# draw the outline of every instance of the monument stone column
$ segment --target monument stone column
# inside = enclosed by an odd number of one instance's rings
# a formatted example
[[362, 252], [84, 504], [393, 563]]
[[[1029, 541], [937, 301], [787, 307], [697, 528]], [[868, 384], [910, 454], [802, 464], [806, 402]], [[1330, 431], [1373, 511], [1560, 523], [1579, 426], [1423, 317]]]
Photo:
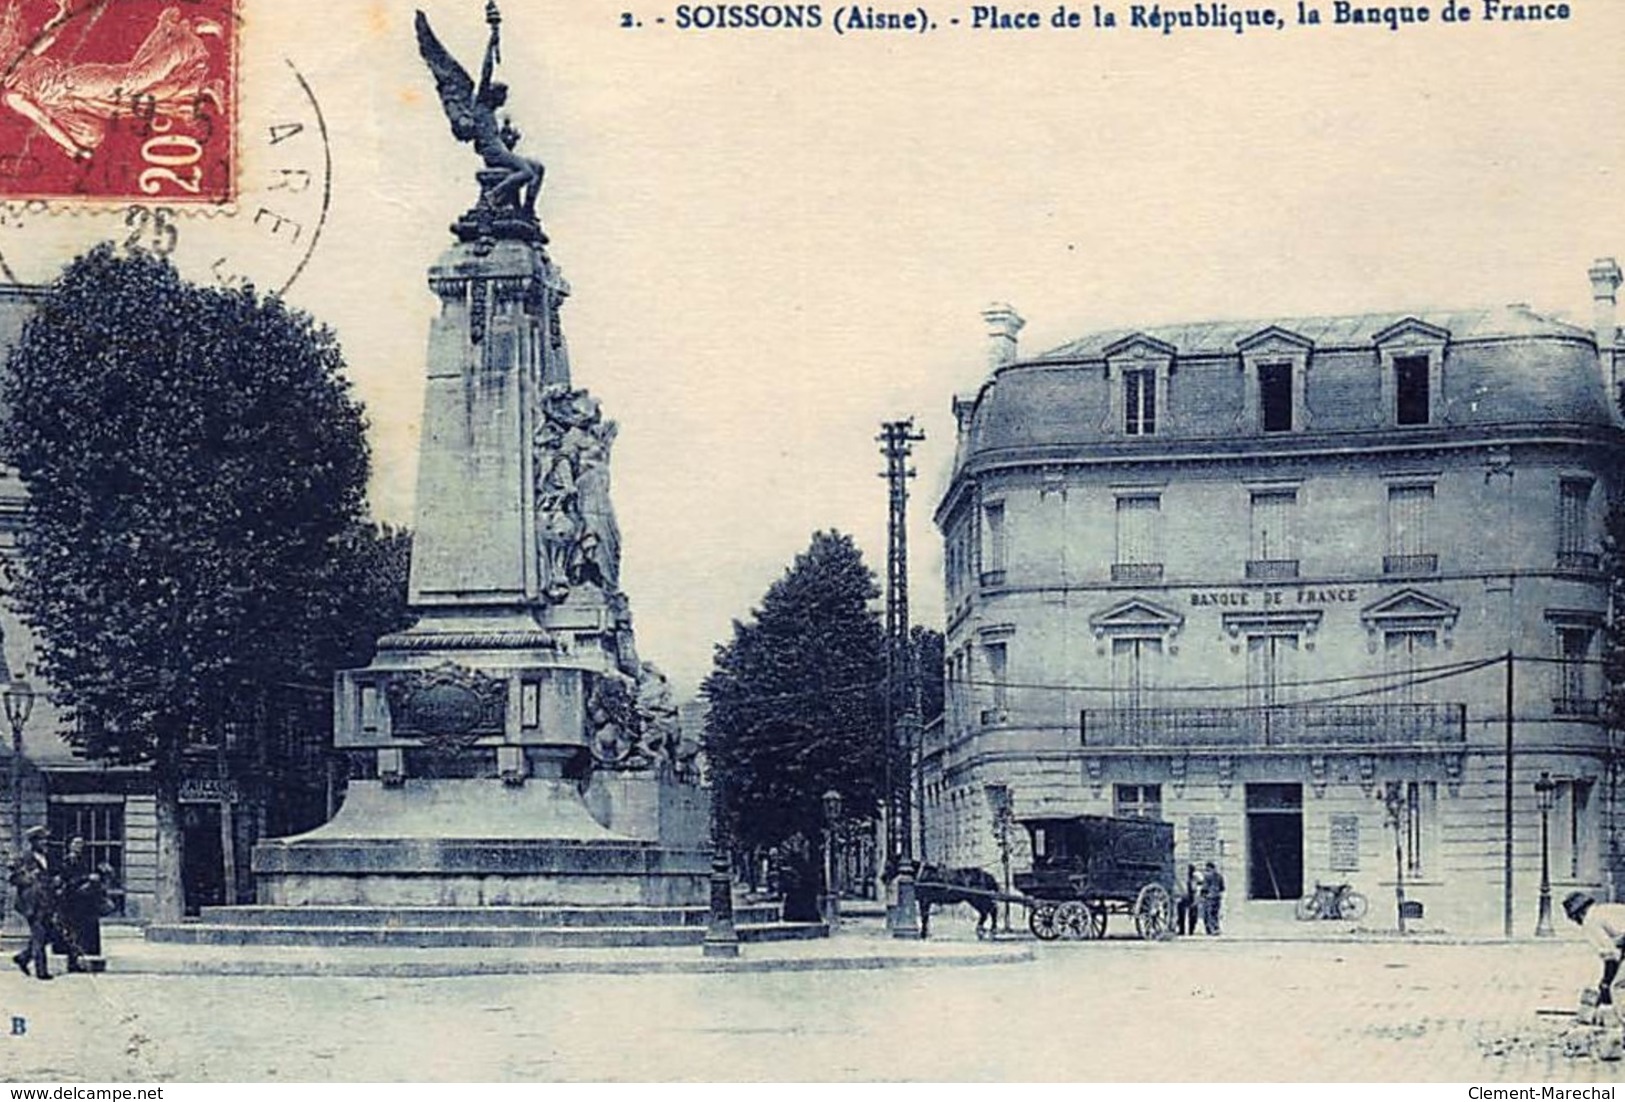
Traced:
[[334, 746], [348, 756], [352, 775], [343, 806], [332, 821], [304, 835], [262, 843], [253, 860], [262, 904], [347, 906], [622, 905], [694, 906], [704, 902], [709, 870], [705, 802], [692, 778], [695, 746], [682, 740], [666, 679], [636, 654], [629, 602], [619, 587], [620, 536], [609, 495], [609, 461], [617, 428], [587, 392], [574, 386], [558, 315], [569, 289], [552, 262], [534, 209], [544, 167], [514, 152], [520, 136], [499, 112], [508, 90], [492, 78], [499, 52], [500, 14], [487, 5], [491, 35], [479, 84], [444, 49], [420, 12], [416, 34], [456, 138], [472, 143], [483, 161], [478, 202], [451, 227], [455, 240], [429, 270], [428, 282], [441, 307], [429, 334], [409, 596], [414, 626], [381, 639], [372, 664], [336, 675]]

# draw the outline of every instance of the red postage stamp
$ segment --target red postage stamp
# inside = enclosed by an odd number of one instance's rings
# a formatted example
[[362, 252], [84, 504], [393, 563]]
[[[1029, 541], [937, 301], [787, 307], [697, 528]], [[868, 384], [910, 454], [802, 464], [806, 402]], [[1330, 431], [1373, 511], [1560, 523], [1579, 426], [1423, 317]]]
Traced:
[[0, 0], [0, 199], [24, 199], [223, 204], [233, 200], [236, 174], [236, 0]]

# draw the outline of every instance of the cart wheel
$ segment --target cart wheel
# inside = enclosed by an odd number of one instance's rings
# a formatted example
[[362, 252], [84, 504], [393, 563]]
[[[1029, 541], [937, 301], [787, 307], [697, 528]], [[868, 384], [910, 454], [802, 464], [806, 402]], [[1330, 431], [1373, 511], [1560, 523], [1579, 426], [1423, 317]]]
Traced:
[[1133, 913], [1137, 933], [1143, 939], [1159, 939], [1169, 936], [1172, 924], [1172, 906], [1170, 893], [1161, 884], [1151, 883], [1142, 887], [1135, 902]]
[[1044, 902], [1031, 907], [1029, 914], [1029, 927], [1037, 938], [1044, 941], [1055, 941], [1062, 936], [1062, 931], [1057, 922], [1057, 905], [1050, 902]]
[[1344, 919], [1357, 920], [1363, 917], [1367, 913], [1368, 901], [1364, 895], [1356, 891], [1350, 890], [1342, 898], [1339, 905], [1339, 916]]
[[1091, 916], [1085, 903], [1075, 900], [1068, 900], [1059, 905], [1056, 916], [1056, 924], [1067, 938], [1081, 940], [1089, 938], [1092, 928]]
[[1295, 906], [1295, 918], [1300, 921], [1311, 921], [1320, 917], [1320, 900], [1319, 893], [1312, 893], [1298, 900]]
[[1088, 913], [1088, 921], [1081, 935], [1084, 939], [1098, 940], [1104, 937], [1107, 921], [1107, 913], [1103, 905], [1097, 902], [1083, 901], [1082, 906], [1086, 908]]

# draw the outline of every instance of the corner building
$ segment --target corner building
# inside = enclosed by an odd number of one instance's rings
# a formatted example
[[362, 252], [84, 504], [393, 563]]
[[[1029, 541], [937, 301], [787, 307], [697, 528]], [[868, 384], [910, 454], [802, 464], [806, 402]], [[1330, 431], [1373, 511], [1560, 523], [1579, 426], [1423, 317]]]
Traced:
[[[1006, 305], [988, 309], [990, 375], [975, 395], [955, 399], [959, 438], [951, 482], [934, 516], [946, 547], [946, 710], [922, 743], [925, 841], [932, 862], [1000, 868], [993, 809], [1007, 802], [1016, 817], [1086, 813], [1152, 816], [1174, 823], [1178, 863], [1215, 861], [1227, 879], [1226, 920], [1289, 920], [1292, 902], [1320, 882], [1350, 882], [1372, 900], [1371, 924], [1391, 924], [1397, 875], [1430, 929], [1495, 932], [1504, 924], [1510, 837], [1513, 932], [1530, 934], [1537, 918], [1542, 817], [1534, 784], [1544, 771], [1555, 784], [1546, 821], [1554, 895], [1579, 887], [1612, 893], [1620, 876], [1617, 781], [1610, 733], [1600, 717], [1602, 631], [1608, 607], [1601, 557], [1605, 517], [1625, 439], [1615, 399], [1617, 264], [1605, 259], [1590, 270], [1597, 322], [1590, 331], [1516, 305], [1491, 309], [1191, 324], [1095, 333], [1036, 356], [1018, 352], [1019, 317]], [[1028, 865], [1025, 831], [1011, 837], [1013, 868]]]

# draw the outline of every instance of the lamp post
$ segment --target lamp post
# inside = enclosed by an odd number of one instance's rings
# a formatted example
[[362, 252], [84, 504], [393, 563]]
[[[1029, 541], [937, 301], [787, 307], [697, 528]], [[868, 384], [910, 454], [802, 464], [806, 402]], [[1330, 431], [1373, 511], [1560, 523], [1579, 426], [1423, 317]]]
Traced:
[[1403, 782], [1387, 782], [1384, 787], [1384, 801], [1388, 825], [1394, 830], [1395, 846], [1395, 886], [1397, 927], [1401, 936], [1406, 932], [1403, 849], [1402, 839], [1405, 805]]
[[1552, 922], [1552, 899], [1549, 864], [1549, 815], [1554, 805], [1557, 785], [1551, 778], [1549, 772], [1543, 770], [1534, 785], [1541, 817], [1541, 870], [1538, 913], [1535, 937], [1552, 937], [1555, 933]]
[[16, 678], [7, 684], [0, 696], [3, 701], [5, 714], [11, 728], [12, 740], [9, 783], [11, 808], [11, 853], [13, 857], [21, 853], [23, 836], [22, 783], [23, 731], [33, 708], [35, 693], [27, 680]]
[[825, 792], [822, 797], [825, 833], [825, 889], [820, 910], [824, 922], [832, 931], [840, 925], [839, 889], [837, 884], [836, 835], [842, 809], [842, 797], [839, 791], [832, 789]]
[[[1001, 861], [1003, 891], [1008, 896], [1011, 891], [1010, 858], [1013, 817], [1011, 794], [1008, 785], [990, 783], [986, 788], [987, 797], [993, 809], [992, 826]], [[1006, 933], [1011, 932], [1010, 915], [1010, 902], [1006, 899], [1003, 905], [1003, 928]]]
[[722, 806], [721, 787], [713, 772], [711, 788], [711, 822], [712, 864], [709, 887], [709, 909], [707, 929], [702, 944], [702, 956], [720, 958], [737, 958], [739, 954], [739, 940], [733, 917], [732, 880], [729, 844], [724, 813]]

